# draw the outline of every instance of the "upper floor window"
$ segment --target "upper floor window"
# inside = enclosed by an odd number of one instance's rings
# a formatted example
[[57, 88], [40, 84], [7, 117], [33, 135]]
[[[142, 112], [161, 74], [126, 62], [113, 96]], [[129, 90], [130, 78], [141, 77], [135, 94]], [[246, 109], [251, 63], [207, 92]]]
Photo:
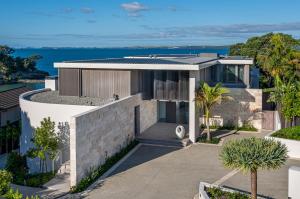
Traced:
[[242, 65], [224, 65], [223, 70], [223, 82], [226, 83], [242, 83], [244, 80], [244, 66]]
[[213, 82], [232, 83], [243, 83], [244, 81], [244, 65], [215, 65], [210, 68], [211, 80]]

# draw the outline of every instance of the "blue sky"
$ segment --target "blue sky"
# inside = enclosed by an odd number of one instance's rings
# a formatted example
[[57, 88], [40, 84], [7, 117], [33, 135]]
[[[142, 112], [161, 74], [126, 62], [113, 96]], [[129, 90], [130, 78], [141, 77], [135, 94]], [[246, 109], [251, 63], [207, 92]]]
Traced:
[[186, 45], [226, 45], [243, 41], [252, 36], [259, 35], [269, 32], [284, 32], [300, 38], [300, 0], [285, 1], [279, 0], [139, 0], [135, 1], [115, 0], [0, 0], [1, 4], [0, 9], [0, 43], [16, 47], [114, 47], [137, 46], [154, 46], [167, 45], [171, 46]]

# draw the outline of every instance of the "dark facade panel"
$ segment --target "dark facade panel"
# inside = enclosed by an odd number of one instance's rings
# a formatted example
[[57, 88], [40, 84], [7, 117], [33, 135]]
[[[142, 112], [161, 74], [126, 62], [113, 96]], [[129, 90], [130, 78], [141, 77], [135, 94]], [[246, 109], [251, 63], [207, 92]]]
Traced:
[[81, 92], [80, 91], [80, 78], [81, 74], [80, 69], [74, 69], [70, 68], [66, 69], [64, 68], [60, 68], [59, 71], [59, 83], [58, 81], [59, 87], [59, 93], [60, 95], [71, 96], [80, 96]]
[[131, 73], [131, 94], [133, 95], [138, 93], [142, 91], [142, 71], [136, 70], [132, 70]]
[[189, 90], [188, 89], [189, 73], [185, 71], [154, 71], [154, 99], [163, 100], [188, 100], [188, 94]]
[[131, 84], [130, 75], [130, 71], [114, 70], [103, 70], [87, 69], [83, 69], [82, 72], [82, 96], [97, 97], [101, 98], [102, 99], [108, 99], [113, 98], [114, 94], [119, 96], [120, 98], [125, 97], [130, 95]]
[[179, 71], [179, 79], [178, 83], [179, 81], [178, 88], [179, 92], [178, 93], [178, 99], [181, 100], [188, 100], [189, 98], [189, 73], [184, 71]]
[[148, 100], [153, 99], [154, 87], [154, 72], [152, 71], [148, 71], [146, 70], [142, 72], [142, 86], [143, 98], [144, 100]]

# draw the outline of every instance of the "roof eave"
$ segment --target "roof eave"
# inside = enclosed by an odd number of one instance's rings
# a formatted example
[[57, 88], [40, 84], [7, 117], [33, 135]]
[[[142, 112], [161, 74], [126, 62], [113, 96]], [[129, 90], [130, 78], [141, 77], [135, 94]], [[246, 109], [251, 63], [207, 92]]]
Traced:
[[192, 70], [199, 70], [199, 65], [197, 64], [130, 64], [110, 63], [77, 63], [67, 62], [69, 63], [61, 62], [57, 62], [53, 64], [55, 68], [69, 68], [90, 69], [120, 69], [125, 70], [123, 69], [134, 70], [132, 69], [141, 70], [185, 70], [189, 71]]

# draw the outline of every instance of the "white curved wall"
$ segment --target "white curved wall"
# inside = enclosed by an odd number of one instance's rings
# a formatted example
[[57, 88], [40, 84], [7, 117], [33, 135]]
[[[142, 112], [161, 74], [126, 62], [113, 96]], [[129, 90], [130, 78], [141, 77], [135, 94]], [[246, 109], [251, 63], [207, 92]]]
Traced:
[[[21, 154], [25, 154], [33, 145], [31, 141], [32, 136], [35, 128], [39, 126], [43, 118], [50, 117], [52, 121], [54, 121], [56, 125], [57, 132], [59, 132], [57, 125], [60, 123], [70, 125], [70, 121], [72, 116], [94, 109], [99, 108], [95, 106], [84, 106], [72, 105], [58, 104], [54, 104], [35, 102], [25, 99], [30, 95], [41, 92], [49, 91], [49, 89], [41, 89], [28, 92], [21, 95], [19, 99], [20, 103], [22, 124], [22, 133], [20, 139], [20, 150]], [[59, 162], [64, 162], [69, 160], [69, 142], [66, 142], [63, 148], [61, 149], [62, 151]], [[39, 160], [34, 160], [28, 159], [28, 165], [30, 169], [30, 172], [39, 172]], [[51, 169], [51, 162], [48, 162], [48, 168]]]

